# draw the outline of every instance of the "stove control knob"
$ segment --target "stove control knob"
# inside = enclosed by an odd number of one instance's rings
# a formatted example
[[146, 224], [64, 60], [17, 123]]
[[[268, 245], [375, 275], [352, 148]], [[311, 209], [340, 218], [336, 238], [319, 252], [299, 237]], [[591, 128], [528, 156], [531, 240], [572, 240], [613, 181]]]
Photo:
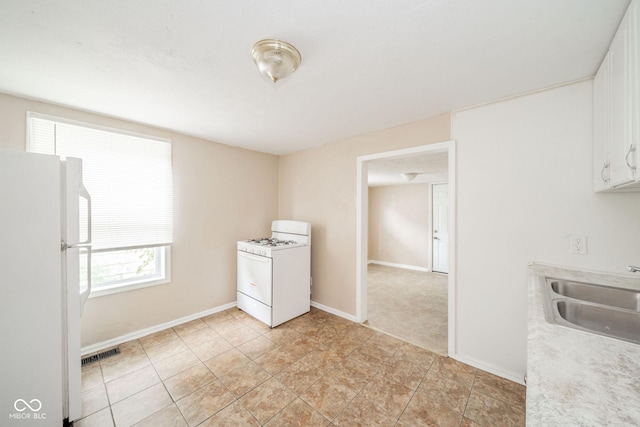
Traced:
[[266, 251], [264, 250], [263, 250], [261, 251], [261, 255], [264, 255], [262, 256], [266, 255]]

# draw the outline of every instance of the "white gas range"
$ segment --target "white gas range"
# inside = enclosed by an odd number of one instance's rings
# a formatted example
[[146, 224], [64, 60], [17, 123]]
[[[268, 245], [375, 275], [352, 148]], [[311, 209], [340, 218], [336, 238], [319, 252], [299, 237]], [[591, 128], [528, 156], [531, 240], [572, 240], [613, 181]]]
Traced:
[[276, 326], [310, 311], [310, 288], [311, 282], [310, 269], [311, 225], [305, 222], [285, 220], [272, 221], [272, 237], [245, 240], [237, 242], [237, 307], [273, 328]]

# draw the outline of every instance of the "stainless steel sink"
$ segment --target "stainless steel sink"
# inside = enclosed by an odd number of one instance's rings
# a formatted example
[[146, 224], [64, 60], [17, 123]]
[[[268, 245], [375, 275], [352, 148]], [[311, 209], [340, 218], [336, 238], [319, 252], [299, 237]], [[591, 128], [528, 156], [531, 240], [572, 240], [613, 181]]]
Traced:
[[555, 293], [571, 298], [631, 310], [640, 311], [640, 291], [590, 284], [577, 282], [558, 280], [551, 280], [549, 284]]
[[555, 302], [559, 315], [566, 321], [585, 329], [595, 333], [636, 343], [640, 343], [640, 316], [637, 312], [631, 311], [613, 309], [606, 306], [576, 302], [571, 300], [563, 300]]
[[594, 284], [546, 278], [543, 284], [545, 318], [548, 322], [564, 326], [630, 342], [640, 344], [640, 290], [613, 287]]

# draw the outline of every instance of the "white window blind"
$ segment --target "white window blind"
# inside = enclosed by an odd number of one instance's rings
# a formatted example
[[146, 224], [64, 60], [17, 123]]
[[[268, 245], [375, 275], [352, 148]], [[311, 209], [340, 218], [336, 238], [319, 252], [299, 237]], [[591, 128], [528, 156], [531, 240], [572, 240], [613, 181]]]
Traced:
[[92, 216], [93, 250], [166, 246], [172, 243], [173, 217], [173, 206], [171, 148], [170, 142], [93, 127], [89, 127], [40, 116], [30, 113], [29, 151], [66, 157], [77, 157], [83, 160], [83, 182], [92, 197]]

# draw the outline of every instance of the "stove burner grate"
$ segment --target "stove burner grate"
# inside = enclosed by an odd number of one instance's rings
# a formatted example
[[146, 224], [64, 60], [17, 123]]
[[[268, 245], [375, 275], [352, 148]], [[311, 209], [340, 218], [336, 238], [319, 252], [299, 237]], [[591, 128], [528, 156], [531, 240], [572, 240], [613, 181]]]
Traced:
[[282, 240], [275, 238], [267, 237], [263, 238], [250, 239], [246, 241], [249, 243], [252, 243], [264, 246], [274, 247], [277, 246], [285, 246], [298, 243], [296, 241], [290, 240]]

